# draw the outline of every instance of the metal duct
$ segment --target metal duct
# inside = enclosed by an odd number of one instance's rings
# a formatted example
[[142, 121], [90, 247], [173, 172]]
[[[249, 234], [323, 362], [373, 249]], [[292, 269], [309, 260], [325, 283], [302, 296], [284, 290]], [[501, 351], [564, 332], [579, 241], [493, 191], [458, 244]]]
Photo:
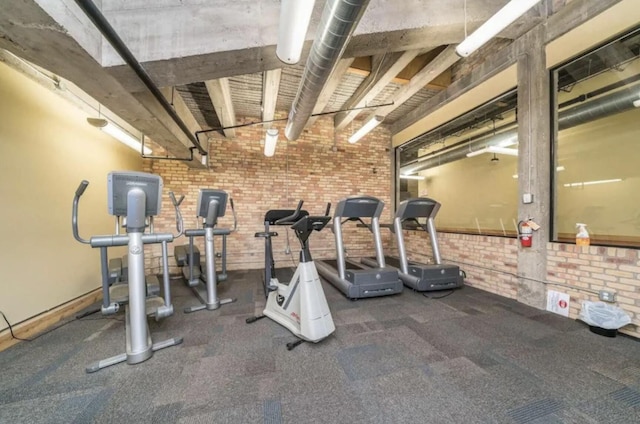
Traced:
[[[640, 99], [640, 92], [637, 85], [632, 88], [626, 88], [564, 111], [559, 112], [558, 125], [559, 130], [563, 130], [629, 110], [634, 108], [633, 102]], [[481, 139], [424, 160], [400, 168], [400, 174], [407, 175], [423, 170], [439, 166], [466, 157], [466, 153], [490, 146], [497, 146], [509, 139], [518, 136], [518, 128], [498, 134], [494, 137]]]
[[363, 14], [370, 0], [327, 0], [319, 27], [308, 57], [302, 78], [296, 96], [289, 114], [285, 132], [286, 137], [292, 141], [298, 138], [311, 115], [323, 87], [344, 51], [352, 33]]

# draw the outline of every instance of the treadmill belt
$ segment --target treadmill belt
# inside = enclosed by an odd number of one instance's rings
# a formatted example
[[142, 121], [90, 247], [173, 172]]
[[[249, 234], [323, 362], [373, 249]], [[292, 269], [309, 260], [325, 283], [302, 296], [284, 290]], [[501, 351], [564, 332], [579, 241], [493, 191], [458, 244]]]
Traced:
[[389, 256], [385, 256], [385, 261], [387, 266], [389, 266], [400, 269], [400, 263], [399, 258]]
[[[363, 269], [363, 267], [349, 261], [345, 261], [345, 270], [359, 270]], [[322, 260], [323, 262], [337, 270], [338, 268], [337, 260]]]

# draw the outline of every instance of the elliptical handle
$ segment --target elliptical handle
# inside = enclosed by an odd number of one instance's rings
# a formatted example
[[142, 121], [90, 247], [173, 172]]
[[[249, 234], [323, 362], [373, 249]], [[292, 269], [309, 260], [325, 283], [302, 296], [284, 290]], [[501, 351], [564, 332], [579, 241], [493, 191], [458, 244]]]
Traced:
[[234, 232], [237, 231], [237, 214], [235, 210], [233, 198], [230, 197], [229, 200], [230, 206], [232, 211], [233, 219], [233, 226], [230, 232]]
[[79, 197], [82, 196], [89, 184], [90, 183], [86, 180], [83, 180], [78, 187], [76, 191], [75, 196]]
[[172, 191], [168, 193], [170, 197], [174, 206], [176, 219], [176, 225], [177, 235], [174, 235], [174, 239], [180, 237], [184, 232], [184, 227], [183, 218], [179, 207], [185, 197], [183, 194], [180, 198], [180, 200], [176, 200], [175, 194]]
[[180, 205], [184, 199], [186, 197], [183, 195], [182, 194], [179, 200], [176, 200], [175, 194], [173, 192], [169, 192], [169, 195], [171, 199], [174, 206], [175, 207]]
[[297, 207], [292, 215], [282, 218], [276, 221], [275, 220], [275, 225], [280, 225], [284, 223], [293, 222], [295, 221], [300, 213], [301, 210], [304, 202], [303, 200], [300, 200], [297, 206]]
[[331, 202], [328, 202], [327, 205], [324, 216], [328, 216], [330, 215], [331, 207], [332, 206]]
[[90, 241], [82, 238], [79, 234], [78, 225], [78, 205], [80, 197], [82, 196], [89, 184], [88, 180], [83, 180], [80, 184], [76, 190], [73, 202], [72, 213], [72, 227], [74, 238], [78, 241], [85, 244], [90, 244]]

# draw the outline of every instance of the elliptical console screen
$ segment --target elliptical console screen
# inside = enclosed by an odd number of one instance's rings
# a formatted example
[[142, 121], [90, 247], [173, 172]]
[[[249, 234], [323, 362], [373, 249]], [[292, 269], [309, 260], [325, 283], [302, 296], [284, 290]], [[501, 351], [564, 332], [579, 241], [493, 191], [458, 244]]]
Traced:
[[226, 205], [228, 194], [224, 191], [220, 190], [208, 189], [200, 189], [197, 206], [198, 216], [203, 218], [207, 218], [209, 205], [212, 200], [218, 200], [217, 218], [225, 216]]
[[161, 196], [163, 185], [162, 177], [153, 174], [138, 172], [112, 172], [108, 174], [108, 213], [115, 216], [127, 216], [127, 196], [129, 191], [134, 188], [138, 188], [143, 190], [146, 196], [145, 209], [145, 216], [155, 216], [159, 214], [161, 209]]

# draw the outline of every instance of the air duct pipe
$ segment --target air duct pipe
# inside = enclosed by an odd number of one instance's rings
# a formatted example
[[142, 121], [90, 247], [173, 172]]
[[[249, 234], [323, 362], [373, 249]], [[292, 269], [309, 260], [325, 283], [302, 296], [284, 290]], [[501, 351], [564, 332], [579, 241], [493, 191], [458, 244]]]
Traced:
[[285, 130], [286, 137], [290, 140], [297, 140], [312, 113], [322, 89], [345, 49], [352, 33], [363, 14], [370, 0], [327, 0], [324, 8], [323, 15], [310, 51], [296, 97], [290, 110]]
[[[634, 101], [640, 99], [640, 91], [636, 85], [632, 88], [627, 88], [601, 97], [597, 99], [561, 112], [558, 118], [558, 129], [563, 130], [629, 110], [634, 108]], [[467, 153], [490, 146], [503, 146], [510, 139], [518, 135], [517, 129], [513, 129], [489, 138], [483, 138], [465, 145], [421, 161], [400, 168], [400, 175], [410, 175], [419, 171], [435, 167], [461, 159], [465, 158]]]

